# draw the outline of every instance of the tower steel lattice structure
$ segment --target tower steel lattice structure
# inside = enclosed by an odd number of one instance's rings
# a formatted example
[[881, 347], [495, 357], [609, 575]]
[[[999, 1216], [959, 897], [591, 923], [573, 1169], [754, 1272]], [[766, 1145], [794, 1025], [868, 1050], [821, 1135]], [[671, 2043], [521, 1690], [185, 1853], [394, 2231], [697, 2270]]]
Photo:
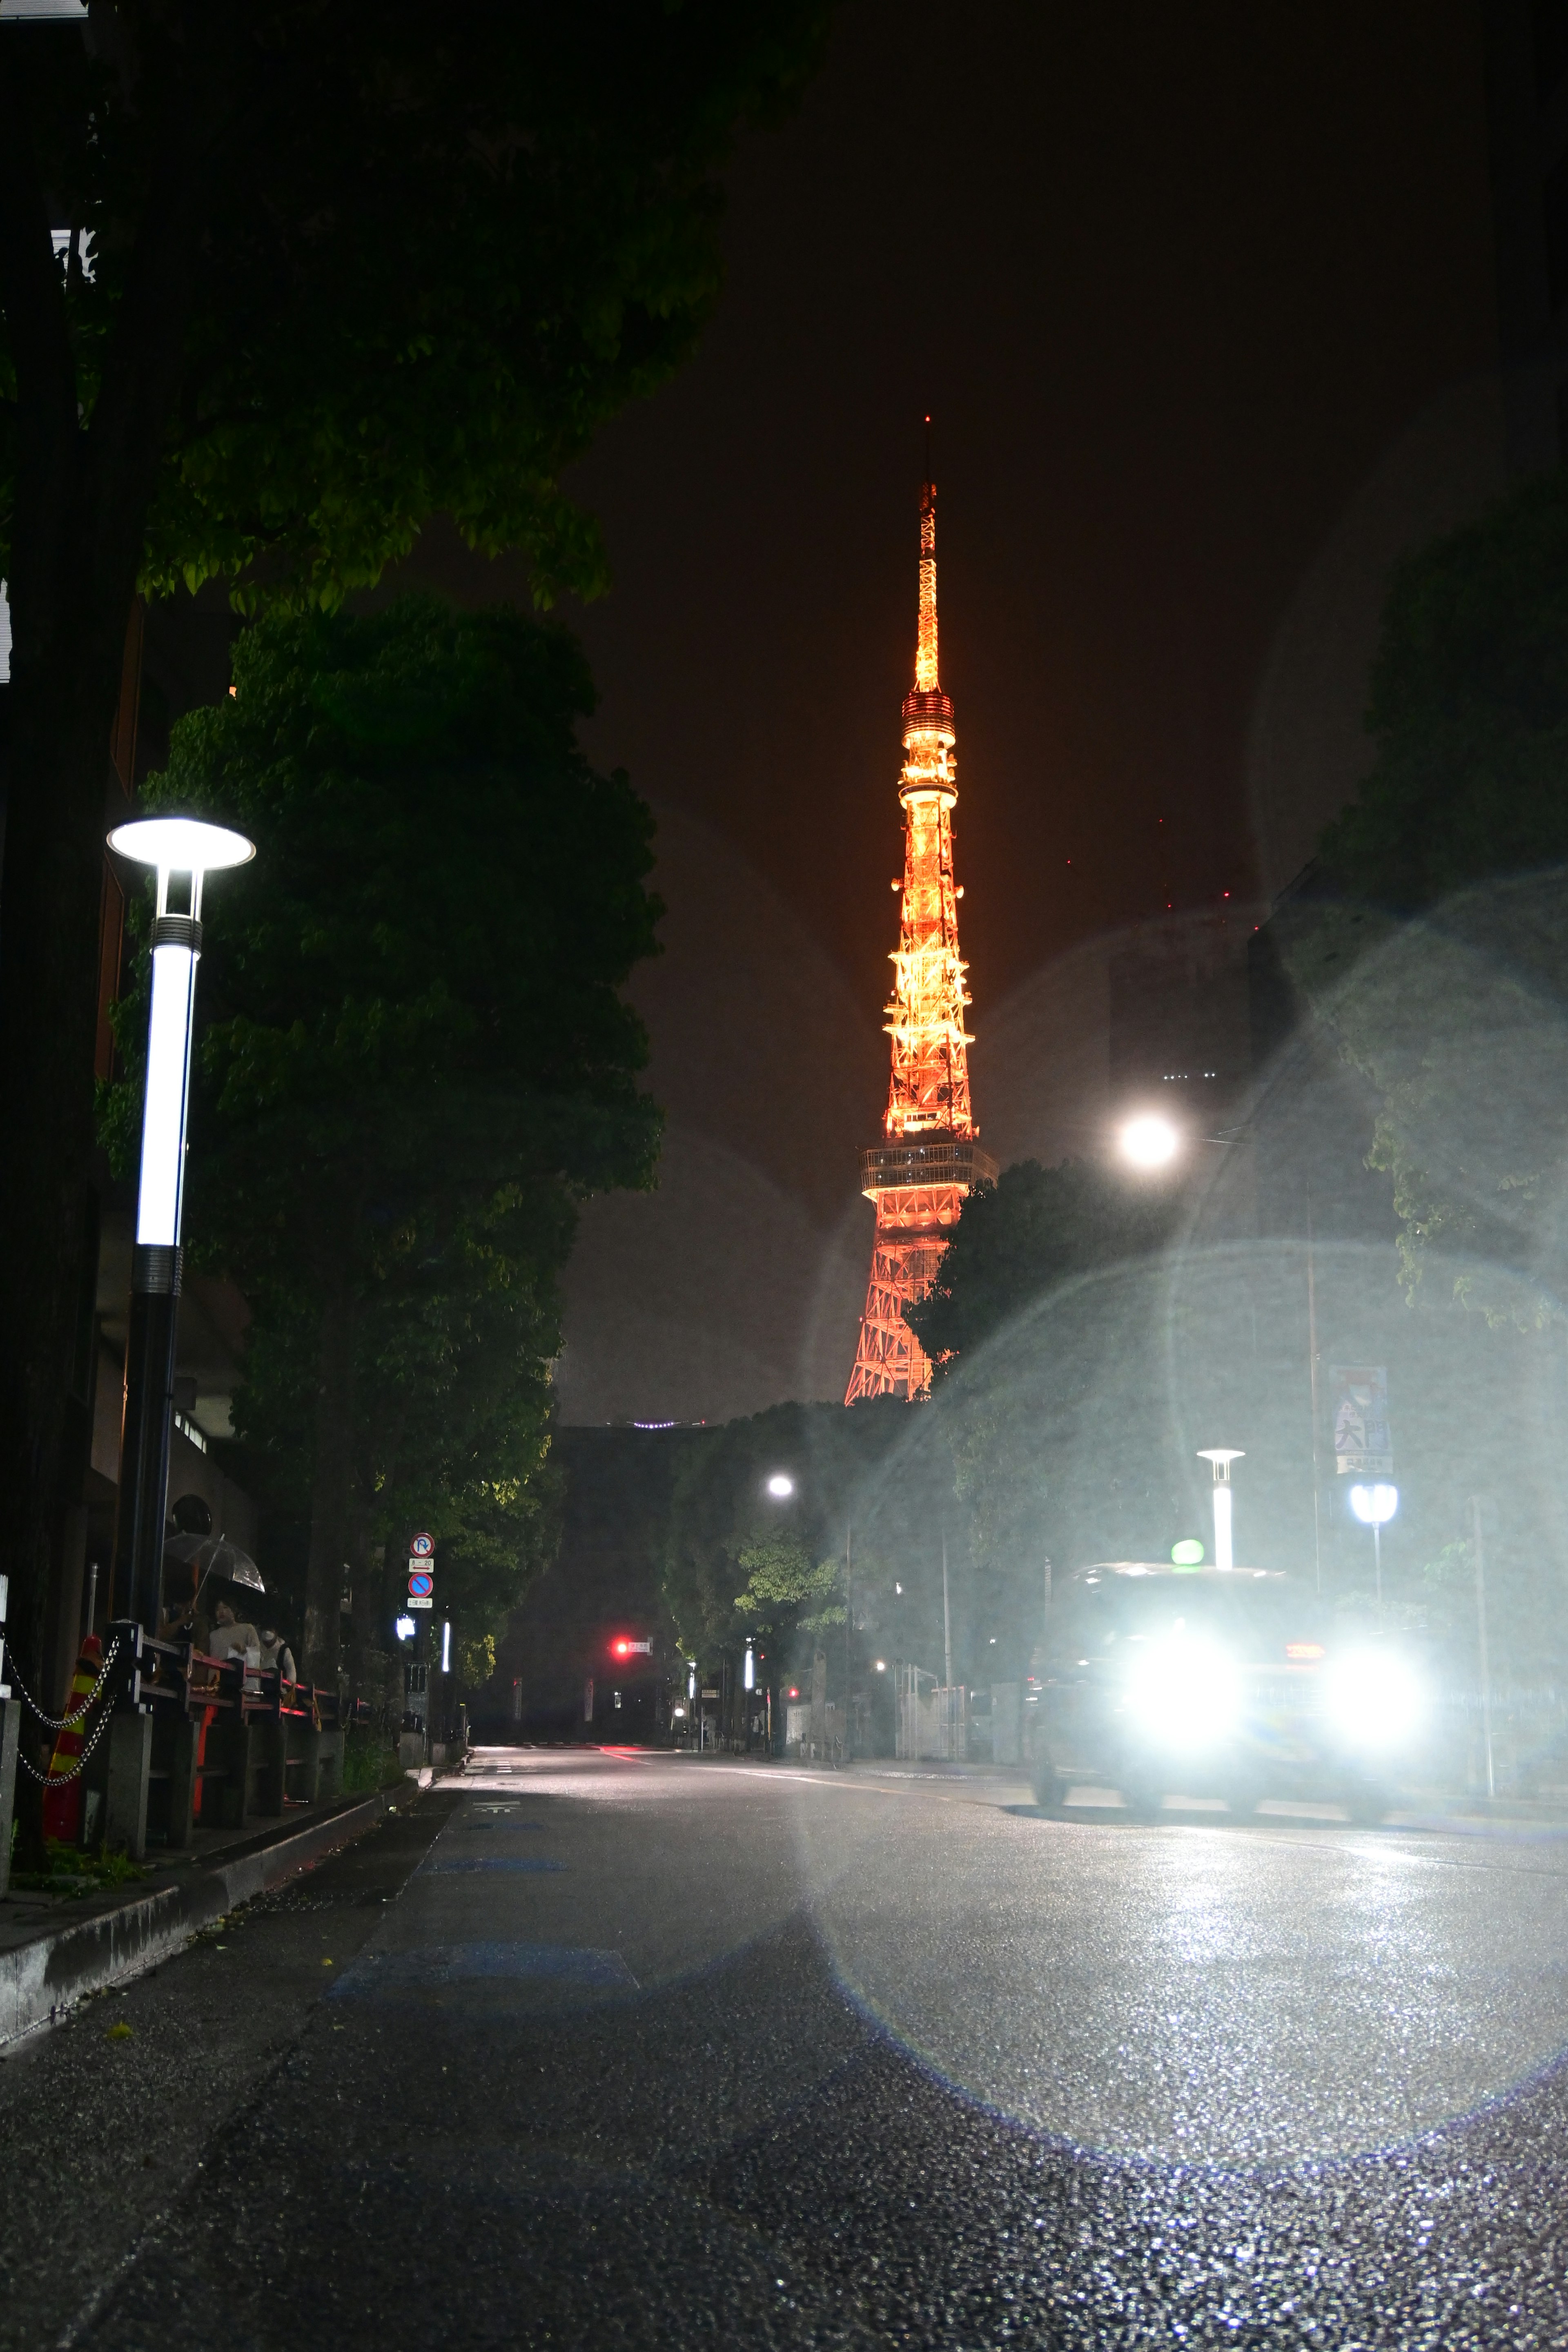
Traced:
[[899, 787], [906, 835], [899, 945], [890, 954], [895, 974], [885, 1025], [891, 1041], [891, 1071], [882, 1140], [860, 1153], [861, 1192], [876, 1204], [876, 1223], [867, 1300], [845, 1403], [886, 1393], [918, 1398], [929, 1385], [931, 1365], [902, 1314], [929, 1286], [972, 1184], [995, 1173], [995, 1163], [979, 1149], [971, 1099], [964, 1019], [970, 998], [959, 948], [952, 818], [957, 798], [953, 713], [939, 677], [934, 483], [928, 479], [921, 488], [918, 634], [913, 689], [902, 702], [904, 761]]

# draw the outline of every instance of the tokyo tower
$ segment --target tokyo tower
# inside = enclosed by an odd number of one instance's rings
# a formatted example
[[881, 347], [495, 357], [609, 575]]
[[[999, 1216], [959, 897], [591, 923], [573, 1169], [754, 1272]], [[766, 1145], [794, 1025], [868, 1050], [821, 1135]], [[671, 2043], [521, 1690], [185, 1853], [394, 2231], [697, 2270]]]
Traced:
[[933, 1276], [966, 1195], [977, 1179], [995, 1177], [995, 1164], [975, 1143], [967, 1065], [965, 963], [959, 954], [952, 835], [956, 791], [952, 707], [939, 681], [934, 485], [929, 478], [921, 489], [918, 635], [913, 689], [902, 703], [904, 760], [899, 789], [906, 835], [899, 945], [891, 953], [895, 979], [885, 1025], [891, 1041], [891, 1075], [881, 1142], [860, 1153], [860, 1189], [876, 1205], [876, 1224], [868, 1295], [845, 1403], [884, 1393], [916, 1398], [929, 1386], [931, 1364], [903, 1318], [903, 1307], [921, 1297]]

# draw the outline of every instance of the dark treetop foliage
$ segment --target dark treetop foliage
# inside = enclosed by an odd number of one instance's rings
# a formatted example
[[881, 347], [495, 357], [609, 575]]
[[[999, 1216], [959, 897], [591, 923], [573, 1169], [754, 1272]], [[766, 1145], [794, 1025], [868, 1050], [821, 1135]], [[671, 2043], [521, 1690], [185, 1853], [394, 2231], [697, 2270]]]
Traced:
[[[554, 1279], [571, 1247], [577, 1200], [589, 1190], [651, 1181], [658, 1120], [636, 1084], [646, 1039], [616, 991], [636, 960], [653, 951], [657, 905], [645, 891], [652, 820], [624, 778], [595, 775], [576, 748], [573, 726], [593, 699], [581, 654], [563, 631], [508, 611], [462, 617], [429, 599], [406, 599], [371, 619], [315, 616], [265, 621], [238, 643], [235, 696], [176, 726], [170, 765], [147, 799], [218, 814], [257, 839], [257, 861], [212, 887], [201, 982], [201, 1032], [187, 1228], [194, 1249], [237, 1277], [254, 1305], [249, 1378], [239, 1406], [242, 1433], [270, 1450], [277, 1486], [310, 1501], [323, 1575], [360, 1528], [362, 1549], [427, 1524], [483, 1576], [486, 1615], [514, 1597], [547, 1436], [548, 1361], [561, 1344]], [[135, 1083], [123, 1084], [107, 1107], [126, 1144], [138, 1117]], [[144, 1015], [133, 999], [121, 1029], [134, 1070]]]
[[1171, 1186], [1127, 1181], [1087, 1162], [1067, 1161], [1050, 1170], [1031, 1160], [1005, 1169], [996, 1183], [982, 1183], [971, 1193], [930, 1290], [919, 1303], [906, 1309], [906, 1317], [941, 1378], [1039, 1297], [1078, 1276], [1158, 1251], [1171, 1236], [1184, 1203]]
[[1531, 481], [1479, 522], [1441, 539], [1400, 567], [1386, 606], [1369, 713], [1377, 755], [1359, 799], [1325, 835], [1321, 868], [1340, 896], [1306, 899], [1281, 920], [1287, 962], [1382, 1097], [1372, 1160], [1393, 1177], [1407, 1284], [1440, 1252], [1453, 1295], [1493, 1316], [1530, 1324], [1559, 1313], [1568, 1291], [1568, 1206], [1562, 1176], [1568, 1139], [1568, 473]]
[[1394, 574], [1372, 674], [1367, 724], [1376, 747], [1375, 761], [1357, 798], [1324, 836], [1320, 861], [1328, 878], [1358, 898], [1399, 911], [1421, 908], [1486, 877], [1510, 875], [1568, 859], [1568, 471], [1527, 483], [1486, 516], [1405, 559]]
[[[719, 290], [719, 201], [714, 174], [742, 119], [777, 114], [798, 91], [819, 53], [826, 10], [815, 0], [574, 1], [573, 6], [415, 0], [123, 0], [95, 14], [86, 44], [58, 28], [7, 36], [8, 65], [55, 213], [87, 238], [89, 267], [58, 265], [74, 388], [89, 440], [131, 335], [148, 330], [149, 272], [179, 280], [179, 309], [163, 321], [177, 348], [145, 530], [144, 581], [154, 588], [250, 572], [247, 593], [328, 599], [374, 579], [434, 509], [447, 509], [475, 546], [529, 550], [543, 593], [599, 584], [603, 565], [593, 529], [562, 499], [557, 478], [599, 423], [685, 360]], [[6, 562], [27, 316], [0, 336], [0, 575]]]

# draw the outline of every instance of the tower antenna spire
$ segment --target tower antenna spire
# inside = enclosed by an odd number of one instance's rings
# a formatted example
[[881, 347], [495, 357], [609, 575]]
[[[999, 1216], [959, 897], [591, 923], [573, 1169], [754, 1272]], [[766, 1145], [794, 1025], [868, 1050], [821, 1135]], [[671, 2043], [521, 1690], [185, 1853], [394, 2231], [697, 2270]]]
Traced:
[[884, 1393], [916, 1398], [929, 1386], [931, 1365], [902, 1313], [928, 1289], [973, 1183], [996, 1175], [995, 1162], [979, 1149], [970, 1097], [964, 1013], [970, 1000], [958, 940], [952, 816], [957, 800], [952, 704], [940, 685], [937, 635], [935, 520], [928, 415], [925, 479], [921, 491], [918, 623], [914, 684], [902, 704], [904, 762], [899, 787], [906, 837], [899, 946], [891, 954], [895, 981], [884, 1026], [891, 1041], [891, 1069], [882, 1141], [860, 1153], [861, 1191], [877, 1208], [872, 1264], [858, 1345], [845, 1402]]

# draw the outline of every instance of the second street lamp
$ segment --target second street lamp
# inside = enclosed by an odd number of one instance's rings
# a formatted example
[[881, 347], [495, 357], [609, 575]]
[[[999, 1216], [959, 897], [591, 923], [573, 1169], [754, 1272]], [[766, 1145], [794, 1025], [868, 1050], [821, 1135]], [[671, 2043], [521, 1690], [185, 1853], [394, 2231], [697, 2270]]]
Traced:
[[[206, 873], [248, 862], [255, 845], [237, 832], [195, 819], [160, 816], [116, 827], [108, 839], [117, 854], [156, 869], [157, 886], [137, 1215], [125, 1380], [114, 1575], [114, 1611], [155, 1633], [159, 1622], [176, 1327], [181, 1281], [185, 1150], [196, 966], [201, 953], [203, 883]], [[184, 913], [169, 910], [170, 885], [175, 874], [188, 877], [188, 904]]]
[[1397, 1486], [1387, 1483], [1378, 1483], [1371, 1486], [1356, 1485], [1350, 1489], [1351, 1506], [1357, 1518], [1373, 1528], [1376, 1612], [1381, 1625], [1383, 1612], [1381, 1573], [1381, 1530], [1394, 1517], [1397, 1509], [1399, 1498]]
[[1235, 1460], [1245, 1458], [1242, 1450], [1226, 1447], [1199, 1449], [1199, 1457], [1210, 1462], [1214, 1477], [1213, 1496], [1215, 1568], [1229, 1571], [1234, 1567], [1232, 1503], [1230, 1466]]

